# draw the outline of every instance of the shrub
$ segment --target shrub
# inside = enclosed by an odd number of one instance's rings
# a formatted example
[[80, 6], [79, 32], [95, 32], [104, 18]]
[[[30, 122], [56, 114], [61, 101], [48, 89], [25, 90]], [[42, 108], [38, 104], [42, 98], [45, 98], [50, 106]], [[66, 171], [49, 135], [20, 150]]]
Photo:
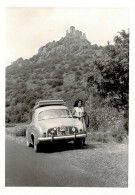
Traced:
[[52, 80], [52, 83], [51, 84], [54, 89], [56, 86], [60, 86], [63, 85], [63, 79], [56, 79]]
[[63, 79], [63, 72], [65, 71], [59, 70], [55, 70], [57, 71], [53, 72], [52, 77], [52, 79], [56, 78], [61, 79]]
[[83, 70], [83, 74], [87, 73], [88, 71], [89, 73], [89, 68], [84, 68]]
[[75, 72], [77, 72], [78, 69], [77, 68], [73, 66], [72, 68], [71, 66], [71, 70]]
[[62, 89], [58, 86], [54, 89], [58, 92], [62, 91], [60, 90]]

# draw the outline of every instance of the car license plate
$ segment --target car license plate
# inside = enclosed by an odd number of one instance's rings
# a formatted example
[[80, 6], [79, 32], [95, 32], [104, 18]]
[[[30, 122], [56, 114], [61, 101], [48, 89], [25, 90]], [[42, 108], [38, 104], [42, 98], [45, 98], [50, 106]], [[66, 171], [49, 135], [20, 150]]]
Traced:
[[58, 135], [62, 136], [63, 135], [68, 135], [68, 132], [64, 131], [60, 131], [62, 132], [58, 132]]

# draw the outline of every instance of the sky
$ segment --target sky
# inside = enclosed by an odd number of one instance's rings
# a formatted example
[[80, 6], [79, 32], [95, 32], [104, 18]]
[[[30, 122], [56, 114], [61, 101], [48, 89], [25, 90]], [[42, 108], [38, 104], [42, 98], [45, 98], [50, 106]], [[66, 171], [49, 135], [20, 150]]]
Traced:
[[129, 9], [123, 8], [117, 9], [119, 8], [87, 8], [61, 7], [62, 8], [54, 7], [6, 7], [5, 23], [6, 29], [6, 66], [10, 65], [14, 61], [21, 57], [24, 59], [28, 59], [37, 53], [39, 48], [43, 46], [49, 42], [56, 41], [65, 36], [67, 28], [69, 30], [70, 26], [75, 26], [76, 30], [79, 30], [86, 34], [86, 38], [93, 44], [101, 45], [103, 46], [107, 44], [107, 40], [108, 41], [113, 44], [113, 39], [116, 34], [123, 29], [128, 31], [129, 25]]

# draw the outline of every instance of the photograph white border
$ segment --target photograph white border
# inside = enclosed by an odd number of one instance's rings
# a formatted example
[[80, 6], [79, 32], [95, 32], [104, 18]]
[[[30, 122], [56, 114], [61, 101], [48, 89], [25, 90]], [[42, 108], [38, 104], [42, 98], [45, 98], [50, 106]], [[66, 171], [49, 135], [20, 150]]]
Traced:
[[[0, 190], [1, 194], [11, 195], [13, 193], [14, 195], [23, 194], [31, 194], [35, 195], [41, 193], [48, 195], [60, 194], [76, 194], [81, 195], [82, 193], [89, 194], [112, 195], [117, 194], [121, 195], [125, 195], [129, 194], [131, 195], [135, 193], [135, 129], [134, 131], [135, 123], [135, 82], [134, 76], [135, 72], [135, 67], [134, 63], [135, 59], [135, 24], [134, 20], [135, 16], [135, 0], [75, 0], [71, 2], [66, 0], [45, 0], [47, 1], [39, 0], [4, 0], [0, 2], [0, 15], [2, 27], [0, 33], [1, 43], [1, 49], [2, 57], [0, 60], [0, 71], [1, 75], [0, 76], [1, 86], [0, 90], [2, 95], [0, 99], [0, 103], [2, 110], [0, 113], [0, 120], [1, 118], [0, 127], [1, 127], [0, 146], [1, 150], [0, 155]], [[5, 187], [5, 129], [5, 123], [2, 121], [5, 121], [5, 108], [4, 110], [5, 104], [5, 65], [4, 67], [5, 59], [5, 29], [5, 8], [8, 7], [78, 7], [101, 8], [128, 8], [130, 11], [130, 68], [129, 72], [130, 76], [129, 85], [130, 92], [129, 93], [129, 102], [130, 106], [129, 111], [129, 158], [128, 171], [129, 175], [128, 180], [128, 188], [70, 188], [64, 187], [58, 188], [42, 187], [24, 187], [26, 188], [18, 187]]]

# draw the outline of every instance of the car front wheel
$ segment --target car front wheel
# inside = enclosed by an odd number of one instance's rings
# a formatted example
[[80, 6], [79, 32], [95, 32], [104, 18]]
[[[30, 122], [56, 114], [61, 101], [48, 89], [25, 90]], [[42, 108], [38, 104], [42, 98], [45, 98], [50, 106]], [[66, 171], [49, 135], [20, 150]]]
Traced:
[[82, 146], [82, 139], [78, 139], [74, 141], [75, 148], [80, 149]]
[[84, 146], [86, 145], [85, 140], [85, 138], [83, 138], [82, 143], [83, 147]]

